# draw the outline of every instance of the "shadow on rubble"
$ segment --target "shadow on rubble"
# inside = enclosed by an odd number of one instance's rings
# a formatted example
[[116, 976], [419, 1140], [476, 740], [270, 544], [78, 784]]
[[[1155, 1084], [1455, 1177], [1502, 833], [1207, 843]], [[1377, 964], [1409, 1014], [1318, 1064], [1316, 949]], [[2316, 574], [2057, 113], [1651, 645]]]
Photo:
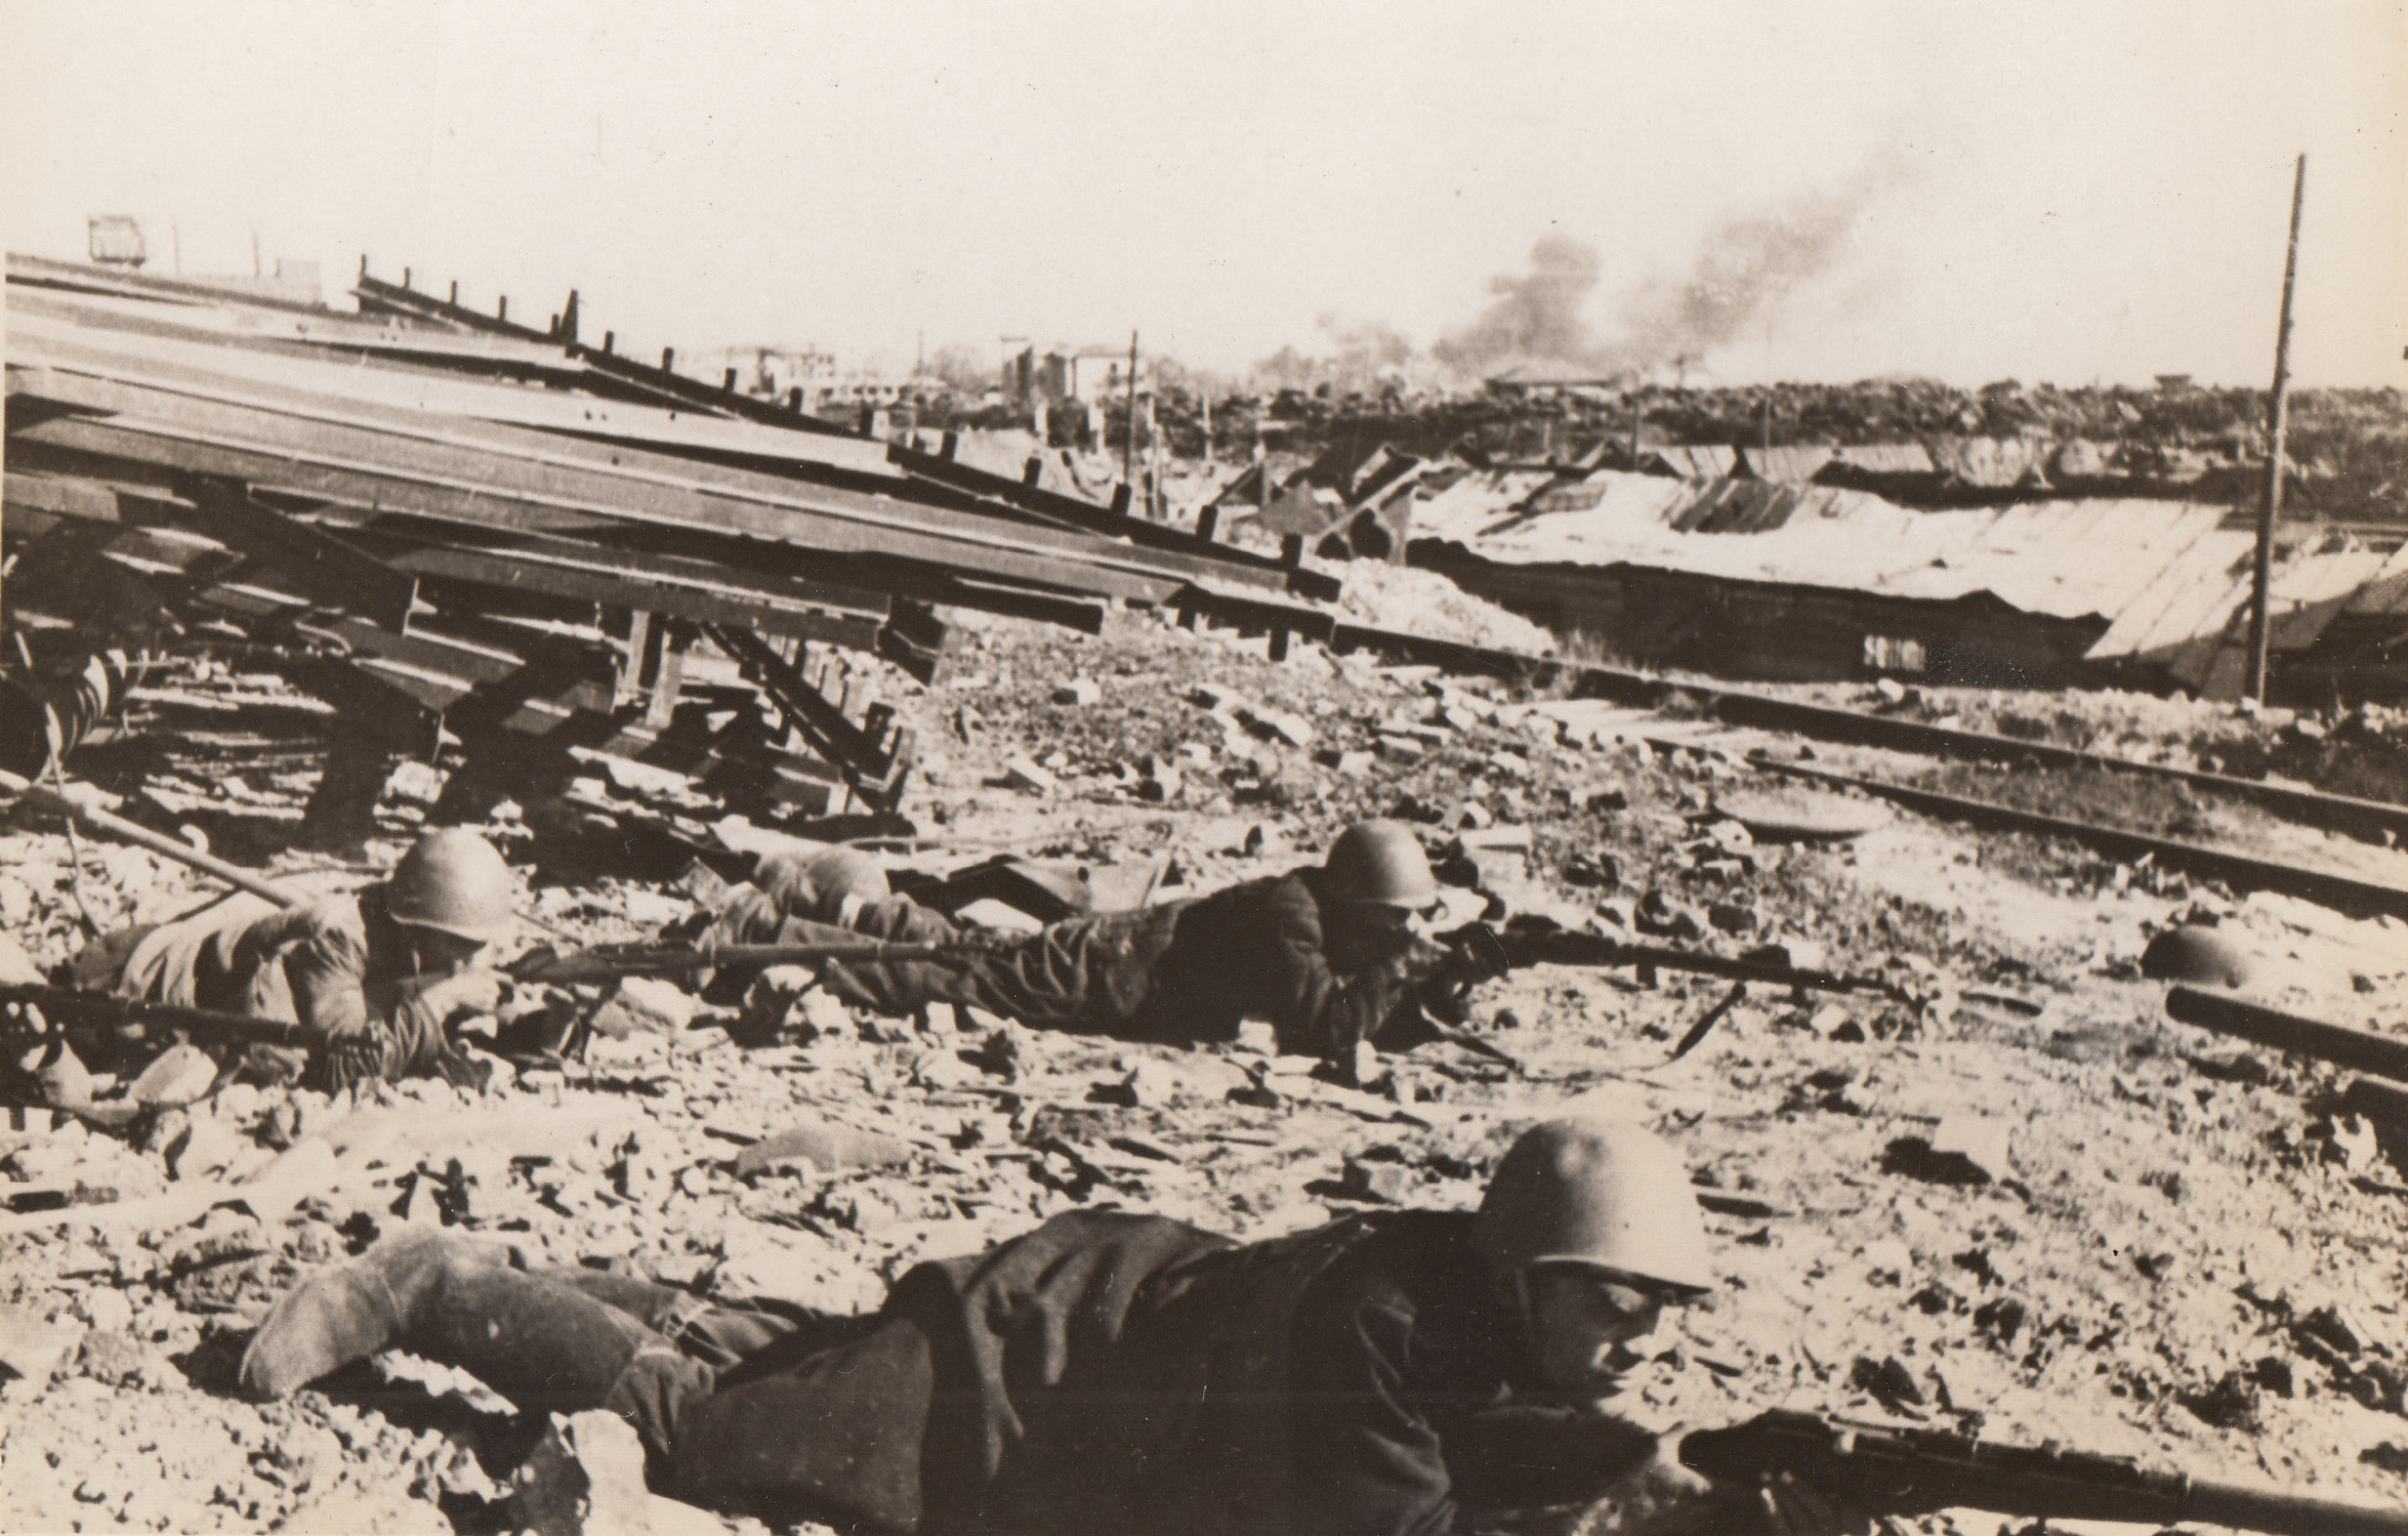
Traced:
[[[484, 1410], [455, 1392], [435, 1392], [413, 1381], [388, 1379], [370, 1360], [360, 1360], [323, 1378], [283, 1406], [269, 1404], [264, 1409], [271, 1418], [295, 1410], [313, 1417], [313, 1404], [343, 1405], [374, 1417], [364, 1424], [371, 1438], [377, 1434], [378, 1422], [411, 1439], [432, 1431], [469, 1451], [485, 1476], [504, 1488], [543, 1436], [549, 1417], [542, 1413], [501, 1413]], [[231, 1330], [214, 1334], [171, 1360], [196, 1391], [227, 1398], [245, 1398], [239, 1378], [240, 1360], [253, 1336], [248, 1330]], [[434, 1501], [459, 1536], [494, 1536], [519, 1527], [508, 1501], [443, 1487]], [[356, 1432], [345, 1432], [357, 1452]]]
[[189, 1349], [168, 1358], [196, 1391], [219, 1396], [239, 1396], [239, 1369], [241, 1357], [251, 1339], [250, 1331], [213, 1333]]
[[1937, 1151], [1925, 1138], [1909, 1137], [1892, 1140], [1886, 1148], [1881, 1170], [1886, 1174], [1905, 1177], [1931, 1183], [1960, 1186], [1978, 1186], [1994, 1183], [1991, 1175], [1963, 1153]]
[[[505, 1489], [543, 1437], [550, 1418], [544, 1412], [505, 1413], [483, 1411], [453, 1392], [434, 1393], [414, 1383], [385, 1380], [369, 1361], [358, 1362], [320, 1380], [294, 1400], [305, 1403], [313, 1395], [372, 1416], [412, 1438], [432, 1431], [455, 1445], [467, 1448], [484, 1476]], [[434, 1501], [459, 1536], [492, 1536], [521, 1527], [508, 1499], [489, 1500], [445, 1486]]]

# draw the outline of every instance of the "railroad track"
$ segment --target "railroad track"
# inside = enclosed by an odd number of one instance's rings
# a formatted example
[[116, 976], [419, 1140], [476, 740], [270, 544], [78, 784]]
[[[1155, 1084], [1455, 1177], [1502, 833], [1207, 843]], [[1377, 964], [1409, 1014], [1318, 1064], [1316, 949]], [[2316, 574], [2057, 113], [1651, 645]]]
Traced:
[[2285, 820], [2387, 844], [2408, 833], [2408, 807], [2114, 757], [1728, 688], [1670, 683], [1639, 674], [1341, 626], [1337, 643], [1401, 655], [1457, 674], [1514, 677], [1530, 686], [1570, 687], [1570, 698], [1537, 700], [1526, 710], [1557, 722], [1563, 739], [1577, 745], [1642, 744], [1654, 752], [1708, 754], [1769, 773], [1872, 795], [1934, 818], [2070, 841], [2112, 858], [2141, 860], [2242, 890], [2265, 890], [2295, 895], [2355, 917], [2387, 915], [2408, 922], [2408, 886], [2343, 872], [2332, 867], [2014, 808], [1797, 762], [1801, 740], [1877, 748], [1933, 760], [2019, 765], [2062, 771], [2086, 769], [2180, 783], [2206, 794], [2261, 807]]

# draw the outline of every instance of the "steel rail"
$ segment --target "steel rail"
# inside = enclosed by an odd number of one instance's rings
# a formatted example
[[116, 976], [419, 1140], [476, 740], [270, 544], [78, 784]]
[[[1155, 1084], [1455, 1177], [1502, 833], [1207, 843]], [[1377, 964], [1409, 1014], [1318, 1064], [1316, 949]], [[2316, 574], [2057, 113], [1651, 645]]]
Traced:
[[1772, 759], [1759, 752], [1749, 760], [1761, 768], [1831, 786], [1856, 789], [1930, 815], [1989, 827], [2063, 838], [2119, 859], [2149, 857], [2162, 866], [2246, 888], [2269, 890], [2301, 897], [2347, 913], [2388, 915], [2408, 920], [2408, 888], [2251, 855], [2231, 850], [2090, 823]]
[[1407, 661], [1510, 679], [1530, 688], [1571, 685], [1574, 696], [1607, 698], [1639, 707], [1657, 707], [1675, 692], [1698, 702], [1721, 721], [1842, 743], [1873, 746], [1948, 759], [2011, 764], [2026, 761], [2055, 768], [2094, 768], [2174, 781], [2265, 807], [2300, 822], [2361, 834], [2389, 833], [2408, 840], [2408, 806], [2124, 758], [2048, 743], [1887, 717], [1701, 683], [1668, 680], [1643, 673], [1341, 622], [1330, 644], [1335, 651], [1369, 650]]

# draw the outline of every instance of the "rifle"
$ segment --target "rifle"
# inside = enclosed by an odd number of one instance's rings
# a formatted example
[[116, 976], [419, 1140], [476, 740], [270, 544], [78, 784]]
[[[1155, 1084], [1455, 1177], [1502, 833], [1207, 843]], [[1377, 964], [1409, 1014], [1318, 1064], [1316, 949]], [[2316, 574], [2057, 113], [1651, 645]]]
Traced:
[[605, 944], [563, 955], [545, 945], [502, 968], [516, 981], [560, 985], [609, 980], [629, 976], [670, 976], [716, 969], [764, 969], [774, 966], [848, 961], [873, 964], [907, 961], [955, 959], [985, 951], [981, 943], [905, 944], [867, 940], [851, 942], [699, 945]]
[[1477, 922], [1435, 936], [1463, 957], [1462, 968], [1474, 979], [1488, 979], [1531, 964], [1677, 971], [1714, 976], [1740, 983], [1758, 983], [1806, 990], [1872, 993], [1911, 1005], [1924, 1000], [1903, 986], [1880, 976], [1837, 973], [1793, 965], [1780, 945], [1765, 946], [1739, 958], [1705, 951], [1634, 942], [1567, 930], [1541, 920], [1516, 923], [1502, 930]]
[[2148, 1469], [2128, 1458], [1989, 1443], [1944, 1432], [1849, 1423], [1778, 1409], [1729, 1429], [1689, 1432], [1681, 1441], [1681, 1462], [1706, 1476], [1746, 1486], [1767, 1474], [1790, 1473], [1870, 1512], [1912, 1515], [1965, 1507], [2016, 1516], [2133, 1522], [2152, 1526], [2200, 1523], [2290, 1536], [2408, 1536], [2408, 1511], [2202, 1480], [2179, 1471]]
[[298, 1023], [272, 1018], [146, 1002], [97, 992], [44, 984], [0, 984], [0, 1011], [26, 1004], [37, 1008], [53, 1029], [104, 1039], [119, 1045], [156, 1042], [176, 1034], [246, 1044], [263, 1043], [283, 1046], [308, 1046], [314, 1038]]

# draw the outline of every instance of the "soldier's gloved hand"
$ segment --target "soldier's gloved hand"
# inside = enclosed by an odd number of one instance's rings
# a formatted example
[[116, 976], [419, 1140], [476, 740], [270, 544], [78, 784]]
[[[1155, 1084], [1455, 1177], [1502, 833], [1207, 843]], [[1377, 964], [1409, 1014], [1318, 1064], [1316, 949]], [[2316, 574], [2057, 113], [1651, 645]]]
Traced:
[[92, 1075], [62, 1030], [54, 1027], [38, 1005], [24, 1001], [0, 1007], [0, 1032], [5, 1034], [9, 1063], [34, 1080], [47, 1100], [67, 1105], [87, 1100], [93, 1093]]
[[436, 1019], [448, 1018], [462, 1013], [491, 1015], [498, 1010], [506, 977], [492, 970], [479, 969], [462, 972], [431, 981], [415, 990], [413, 998]]
[[0, 1006], [0, 1038], [5, 1038], [14, 1064], [25, 1071], [39, 1070], [60, 1043], [41, 1009], [30, 1001]]
[[1863, 1536], [1875, 1528], [1872, 1517], [1837, 1493], [1784, 1472], [1764, 1479], [1756, 1490], [1756, 1502], [1766, 1530], [1777, 1536]]
[[1503, 976], [1511, 972], [1513, 962], [1495, 931], [1484, 924], [1474, 923], [1436, 935], [1450, 953], [1447, 975], [1469, 985]]
[[1425, 979], [1415, 985], [1414, 1000], [1430, 1019], [1451, 1028], [1461, 1028], [1471, 1018], [1470, 984], [1441, 976]]

